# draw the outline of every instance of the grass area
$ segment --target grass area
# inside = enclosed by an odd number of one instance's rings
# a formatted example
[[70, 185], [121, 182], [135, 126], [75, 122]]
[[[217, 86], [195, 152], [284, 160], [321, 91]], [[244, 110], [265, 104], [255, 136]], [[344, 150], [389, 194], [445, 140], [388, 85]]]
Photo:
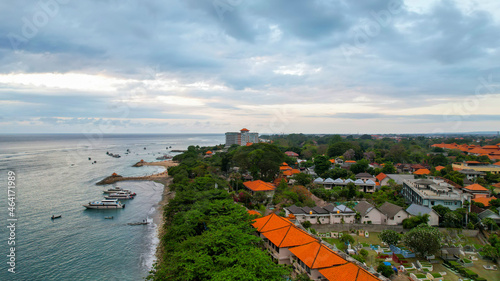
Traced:
[[460, 243], [465, 246], [466, 245], [474, 245], [475, 248], [478, 249], [482, 248], [484, 246], [481, 242], [477, 237], [464, 237], [466, 241], [465, 243]]

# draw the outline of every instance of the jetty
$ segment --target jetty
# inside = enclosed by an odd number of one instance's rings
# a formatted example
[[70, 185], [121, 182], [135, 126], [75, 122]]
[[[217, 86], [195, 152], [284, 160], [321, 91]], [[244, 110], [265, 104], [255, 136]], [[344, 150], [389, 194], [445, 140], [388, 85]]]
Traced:
[[[96, 183], [96, 185], [103, 185], [112, 184], [121, 181], [145, 181], [164, 180], [169, 177], [167, 171], [166, 171], [161, 173], [144, 176], [134, 177], [124, 177], [115, 173], [111, 175]], [[142, 160], [133, 165], [133, 167], [150, 166], [161, 166], [167, 168], [178, 165], [178, 163], [173, 161], [146, 162]]]

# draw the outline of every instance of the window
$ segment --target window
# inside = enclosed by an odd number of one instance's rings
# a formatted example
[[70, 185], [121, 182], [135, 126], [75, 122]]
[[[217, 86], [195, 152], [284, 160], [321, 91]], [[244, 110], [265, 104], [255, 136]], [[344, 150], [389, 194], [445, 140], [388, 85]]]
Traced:
[[433, 205], [435, 205], [435, 201], [431, 201], [431, 205], [435, 206]]

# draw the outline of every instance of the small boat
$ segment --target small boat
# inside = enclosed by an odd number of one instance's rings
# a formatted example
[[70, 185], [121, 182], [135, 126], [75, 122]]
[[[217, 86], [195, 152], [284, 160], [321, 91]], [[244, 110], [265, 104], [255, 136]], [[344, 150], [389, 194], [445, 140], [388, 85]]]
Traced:
[[62, 217], [62, 215], [56, 215], [58, 216], [52, 215], [51, 219], [54, 220], [52, 219], [57, 219]]
[[123, 189], [119, 187], [114, 187], [116, 188], [111, 188], [107, 190], [103, 191], [103, 193], [109, 193], [124, 192], [130, 193], [130, 190]]
[[124, 200], [133, 199], [134, 197], [128, 193], [126, 192], [115, 192], [117, 193], [112, 193], [107, 196], [104, 197], [107, 199], [117, 199]]
[[105, 200], [90, 202], [83, 206], [88, 209], [118, 209], [125, 208], [125, 204], [123, 204], [116, 199], [103, 199]]
[[109, 217], [103, 217], [106, 219], [113, 219], [115, 217], [111, 216], [107, 216]]

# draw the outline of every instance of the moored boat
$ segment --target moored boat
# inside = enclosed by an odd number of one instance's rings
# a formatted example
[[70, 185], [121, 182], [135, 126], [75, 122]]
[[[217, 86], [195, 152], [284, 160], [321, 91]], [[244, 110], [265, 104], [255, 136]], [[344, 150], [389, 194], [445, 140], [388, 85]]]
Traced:
[[103, 199], [105, 200], [90, 202], [83, 206], [87, 208], [88, 209], [118, 209], [125, 208], [125, 204], [123, 204], [116, 199]]
[[115, 192], [117, 193], [112, 193], [104, 197], [107, 199], [117, 199], [124, 200], [133, 199], [133, 196], [130, 194], [126, 192]]

